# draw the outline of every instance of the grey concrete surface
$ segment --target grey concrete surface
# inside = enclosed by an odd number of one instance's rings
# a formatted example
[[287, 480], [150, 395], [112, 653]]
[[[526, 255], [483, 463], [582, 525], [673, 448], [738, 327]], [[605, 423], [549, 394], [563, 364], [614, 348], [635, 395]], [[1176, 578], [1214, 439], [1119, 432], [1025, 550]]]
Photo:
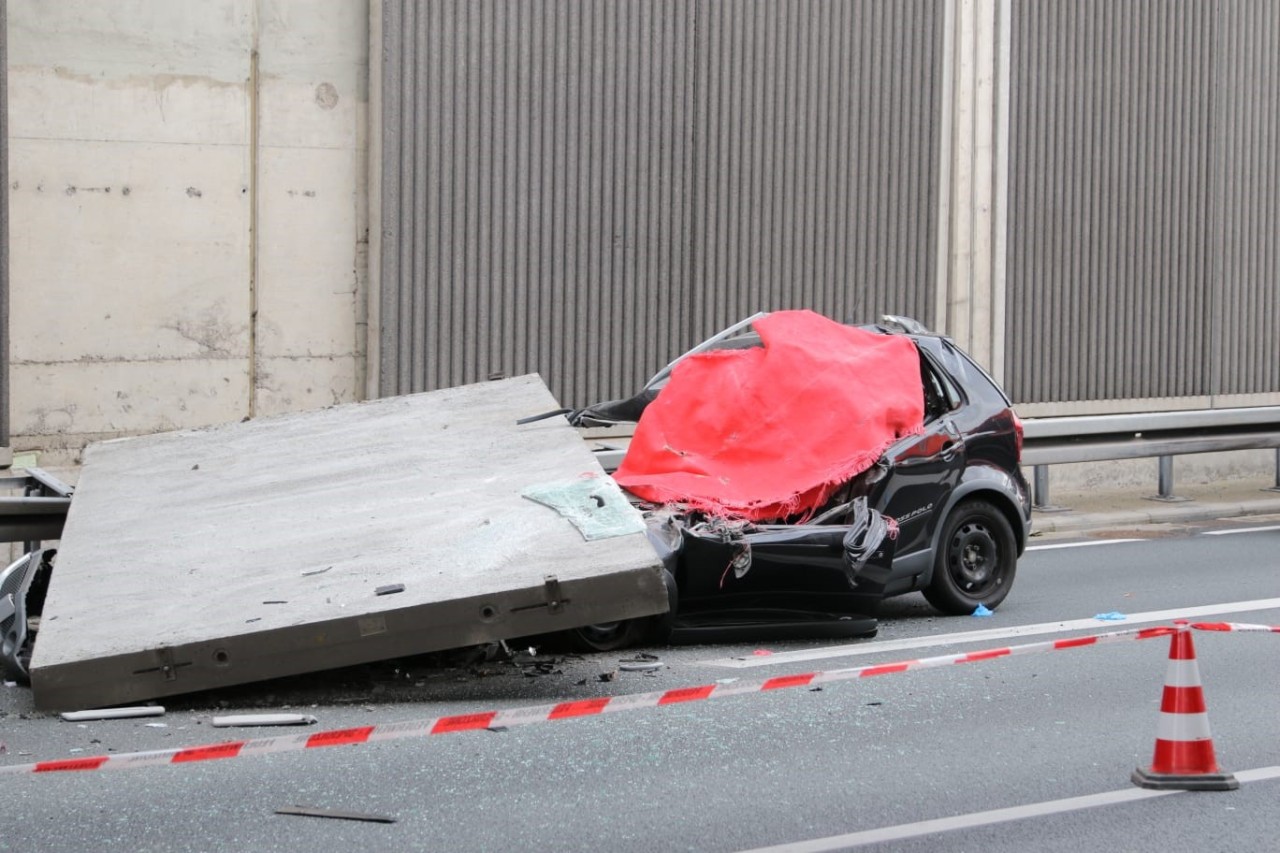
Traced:
[[1274, 491], [1274, 479], [1261, 476], [1197, 483], [1175, 484], [1174, 495], [1187, 500], [1168, 502], [1151, 499], [1158, 491], [1154, 474], [1148, 484], [1052, 490], [1050, 496], [1056, 511], [1035, 511], [1033, 515], [1033, 534], [1075, 533], [1126, 526], [1187, 523], [1226, 518], [1276, 515], [1280, 520], [1280, 491]]
[[[643, 522], [563, 418], [518, 425], [518, 418], [554, 409], [556, 402], [537, 375], [207, 428], [104, 442], [89, 448], [60, 546], [31, 670], [37, 704], [48, 709], [108, 705], [441, 649], [664, 612], [668, 602], [657, 557], [645, 538]], [[533, 486], [583, 481], [599, 484], [587, 503], [600, 514], [611, 507], [619, 520], [611, 536], [589, 540], [556, 511], [523, 496]]]

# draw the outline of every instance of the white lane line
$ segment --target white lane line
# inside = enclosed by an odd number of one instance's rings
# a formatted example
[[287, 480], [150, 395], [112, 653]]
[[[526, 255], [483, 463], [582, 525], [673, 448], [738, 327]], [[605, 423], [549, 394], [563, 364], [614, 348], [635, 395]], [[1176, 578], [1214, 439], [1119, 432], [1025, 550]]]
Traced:
[[1029, 546], [1024, 550], [1029, 551], [1039, 551], [1115, 544], [1135, 542], [1144, 542], [1149, 540], [1134, 538], [1118, 538], [1120, 539], [1100, 540], [1096, 540], [1046, 545]]
[[[924, 821], [756, 849], [745, 853], [822, 853], [865, 845], [915, 838], [927, 835], [984, 826], [1093, 808], [1139, 801], [1187, 792], [1176, 790], [1153, 790], [1134, 787], [1114, 791]], [[1240, 784], [1280, 778], [1280, 767], [1273, 766], [1234, 773]]]
[[1229, 535], [1243, 533], [1274, 531], [1280, 530], [1280, 525], [1274, 525], [1270, 526], [1264, 526], [1223, 530], [1203, 531], [1204, 535]]
[[714, 659], [697, 661], [697, 665], [744, 669], [842, 657], [849, 657], [977, 642], [985, 642], [1072, 631], [1163, 622], [1209, 616], [1280, 609], [1280, 597], [1130, 614], [1116, 623], [1093, 618], [1043, 623], [877, 642], [861, 642], [837, 646], [777, 653], [760, 657]]

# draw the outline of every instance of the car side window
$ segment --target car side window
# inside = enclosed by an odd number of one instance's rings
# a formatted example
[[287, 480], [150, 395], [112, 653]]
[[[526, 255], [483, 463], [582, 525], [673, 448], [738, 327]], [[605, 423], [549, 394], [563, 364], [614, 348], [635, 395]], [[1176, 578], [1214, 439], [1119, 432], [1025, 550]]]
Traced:
[[925, 424], [931, 422], [956, 408], [959, 403], [955, 393], [922, 353], [920, 358], [922, 383], [924, 390], [924, 418]]

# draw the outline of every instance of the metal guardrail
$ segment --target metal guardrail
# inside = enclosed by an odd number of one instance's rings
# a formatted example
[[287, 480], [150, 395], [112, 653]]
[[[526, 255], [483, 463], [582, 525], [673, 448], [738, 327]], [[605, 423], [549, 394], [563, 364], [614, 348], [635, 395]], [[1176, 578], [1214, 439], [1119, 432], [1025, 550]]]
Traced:
[[[1153, 499], [1173, 502], [1183, 500], [1173, 493], [1173, 456], [1186, 454], [1251, 449], [1277, 448], [1275, 490], [1280, 492], [1280, 406], [1209, 410], [1025, 419], [1022, 464], [1033, 468], [1033, 505], [1043, 511], [1056, 509], [1049, 504], [1049, 466], [1053, 464], [1104, 461], [1138, 458], [1158, 458], [1158, 493]], [[614, 470], [621, 461], [633, 426], [585, 429], [584, 436], [596, 451], [596, 458], [608, 472]]]
[[0, 477], [0, 491], [13, 491], [22, 490], [23, 494], [17, 497], [0, 496], [0, 542], [25, 542], [27, 551], [38, 549], [40, 541], [55, 540], [60, 537], [75, 489], [39, 468], [29, 468], [26, 473]]
[[[1275, 491], [1280, 491], [1280, 406], [1229, 409], [1025, 419], [1022, 464], [1033, 468], [1033, 504], [1037, 509], [1050, 511], [1048, 467], [1054, 464], [1149, 458], [1158, 458], [1158, 493], [1153, 499], [1168, 501], [1182, 500], [1173, 493], [1173, 457], [1177, 455], [1249, 449], [1276, 448]], [[32, 467], [23, 475], [0, 477], [0, 491], [23, 490], [22, 497], [0, 497], [0, 542], [26, 542], [32, 550], [40, 541], [59, 539], [75, 489], [40, 469]], [[584, 429], [584, 436], [597, 450], [597, 458], [607, 471], [615, 469], [624, 454], [631, 430], [625, 427]]]
[[1273, 490], [1280, 491], [1280, 406], [1209, 410], [1031, 419], [1024, 420], [1023, 464], [1033, 467], [1033, 505], [1040, 510], [1054, 509], [1049, 502], [1048, 466], [1052, 464], [1103, 461], [1137, 458], [1158, 458], [1158, 493], [1153, 499], [1167, 501], [1184, 500], [1173, 493], [1173, 457], [1177, 455], [1235, 450], [1276, 448], [1276, 476]]

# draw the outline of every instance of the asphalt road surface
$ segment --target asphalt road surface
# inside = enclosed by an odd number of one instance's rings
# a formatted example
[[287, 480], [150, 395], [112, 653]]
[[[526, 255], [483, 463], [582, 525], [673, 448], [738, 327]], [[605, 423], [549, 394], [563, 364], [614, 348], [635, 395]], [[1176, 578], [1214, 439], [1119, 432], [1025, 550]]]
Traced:
[[[1230, 792], [1151, 792], [1130, 783], [1132, 769], [1151, 762], [1170, 645], [1165, 636], [991, 659], [534, 724], [160, 767], [0, 777], [0, 850], [373, 850], [492, 851], [705, 850], [1192, 851], [1273, 849], [1280, 834], [1280, 633], [1193, 633], [1218, 762], [1241, 783]], [[170, 700], [164, 717], [78, 724], [33, 711], [25, 688], [0, 688], [0, 766], [190, 746], [280, 734], [279, 730], [211, 729], [213, 714], [291, 710], [320, 718], [311, 733], [513, 708], [709, 685], [744, 687], [771, 679], [1172, 624], [1174, 617], [1280, 626], [1280, 523], [1242, 519], [1183, 528], [1146, 528], [1032, 543], [1009, 599], [992, 618], [937, 616], [917, 595], [889, 602], [877, 639], [850, 643], [791, 642], [642, 649], [663, 662], [656, 672], [623, 671], [618, 662], [633, 652], [576, 657], [544, 648], [490, 661], [434, 656]], [[392, 824], [275, 813], [286, 805], [387, 816]]]

